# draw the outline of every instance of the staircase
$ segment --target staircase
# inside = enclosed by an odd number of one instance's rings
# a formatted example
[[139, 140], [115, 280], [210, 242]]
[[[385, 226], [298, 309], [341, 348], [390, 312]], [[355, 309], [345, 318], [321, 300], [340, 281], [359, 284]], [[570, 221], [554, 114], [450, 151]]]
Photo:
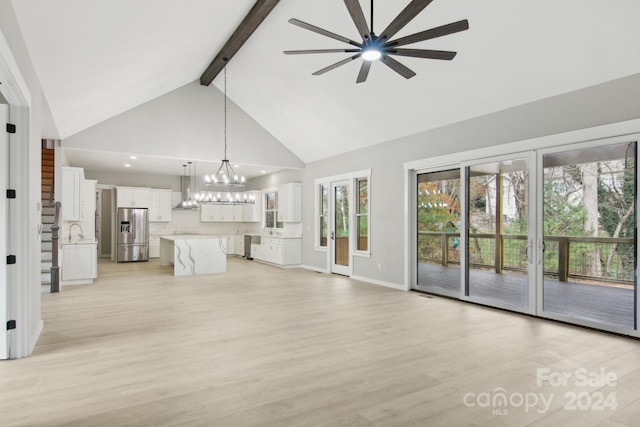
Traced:
[[51, 227], [54, 222], [54, 215], [55, 211], [54, 202], [54, 172], [55, 164], [54, 149], [48, 148], [47, 140], [43, 140], [42, 144], [41, 167], [42, 165], [41, 190], [41, 200], [42, 204], [41, 219], [42, 226], [41, 243], [41, 293], [50, 293], [51, 289], [52, 244], [52, 236]]

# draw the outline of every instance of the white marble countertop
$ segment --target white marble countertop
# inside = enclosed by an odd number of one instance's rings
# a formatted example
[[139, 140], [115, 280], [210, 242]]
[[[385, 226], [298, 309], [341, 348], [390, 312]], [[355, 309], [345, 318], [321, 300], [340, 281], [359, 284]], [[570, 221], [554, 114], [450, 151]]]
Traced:
[[174, 235], [163, 235], [157, 236], [163, 239], [170, 240], [174, 241], [179, 240], [206, 239], [219, 239], [218, 235], [213, 235], [193, 234], [178, 234]]
[[222, 239], [215, 235], [186, 234], [184, 235], [174, 235], [160, 236], [160, 265], [167, 265], [174, 264], [174, 276], [194, 275], [218, 273], [222, 273], [226, 272], [226, 252], [223, 247], [227, 239]]
[[82, 240], [70, 241], [67, 239], [62, 240], [62, 245], [85, 245], [98, 244], [97, 240], [92, 240], [86, 239]]

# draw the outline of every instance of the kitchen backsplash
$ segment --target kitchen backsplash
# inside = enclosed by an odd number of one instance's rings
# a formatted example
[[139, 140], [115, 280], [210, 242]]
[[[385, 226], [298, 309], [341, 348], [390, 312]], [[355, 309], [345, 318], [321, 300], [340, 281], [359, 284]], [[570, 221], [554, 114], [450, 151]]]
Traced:
[[[250, 223], [200, 222], [200, 210], [181, 210], [177, 209], [172, 211], [171, 222], [149, 222], [149, 235], [169, 235], [175, 233], [223, 234], [262, 234], [269, 233], [269, 230], [263, 230], [260, 223]], [[284, 229], [272, 230], [280, 234], [289, 236], [302, 234], [301, 224], [297, 223], [290, 224], [286, 223]]]

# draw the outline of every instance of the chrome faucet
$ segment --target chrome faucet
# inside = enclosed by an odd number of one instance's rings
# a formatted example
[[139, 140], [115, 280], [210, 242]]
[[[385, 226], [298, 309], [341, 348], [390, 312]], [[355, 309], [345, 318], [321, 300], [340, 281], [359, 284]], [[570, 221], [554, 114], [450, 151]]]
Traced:
[[69, 243], [71, 241], [71, 237], [72, 231], [73, 226], [78, 226], [80, 229], [80, 233], [77, 233], [81, 240], [82, 239], [84, 238], [83, 233], [83, 231], [81, 225], [78, 223], [73, 223], [69, 228], [69, 234], [68, 239]]

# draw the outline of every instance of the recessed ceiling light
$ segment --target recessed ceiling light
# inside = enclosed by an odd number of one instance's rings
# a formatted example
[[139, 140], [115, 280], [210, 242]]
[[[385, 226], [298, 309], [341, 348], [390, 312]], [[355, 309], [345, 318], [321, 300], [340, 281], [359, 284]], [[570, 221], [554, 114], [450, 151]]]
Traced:
[[233, 167], [237, 168], [240, 168], [240, 165], [236, 165]]
[[132, 166], [129, 164], [124, 164], [124, 166], [128, 168]]
[[138, 158], [135, 156], [130, 156], [131, 161], [132, 160], [136, 160]]
[[265, 170], [261, 170], [262, 175], [263, 174], [267, 172]]

